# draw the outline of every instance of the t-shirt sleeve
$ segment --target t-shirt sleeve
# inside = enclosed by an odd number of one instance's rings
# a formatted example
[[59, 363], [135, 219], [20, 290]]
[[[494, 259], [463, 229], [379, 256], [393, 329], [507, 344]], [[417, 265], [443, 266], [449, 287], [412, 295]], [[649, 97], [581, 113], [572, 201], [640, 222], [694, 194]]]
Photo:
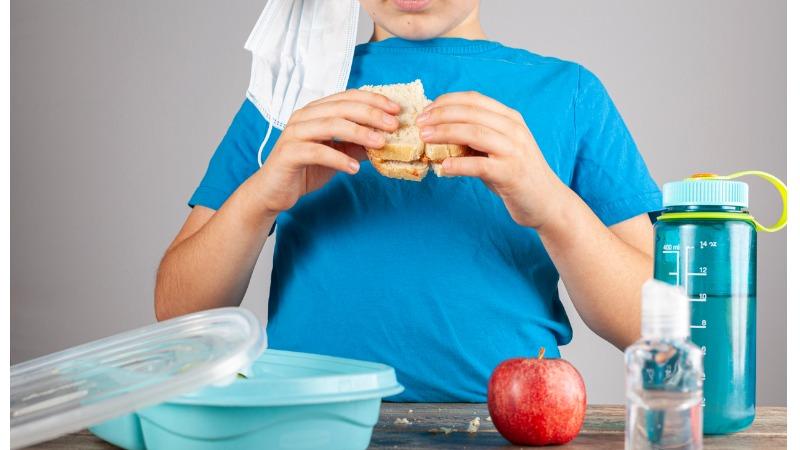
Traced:
[[582, 198], [605, 225], [609, 226], [645, 213], [650, 213], [661, 209], [661, 194], [619, 113], [601, 82], [594, 74], [579, 65], [574, 114], [576, 141], [576, 162], [570, 187]]
[[[267, 128], [267, 122], [255, 106], [249, 100], [245, 100], [211, 159], [204, 176], [188, 203], [192, 207], [199, 205], [218, 210], [222, 205], [240, 185], [259, 169], [258, 159], [258, 151], [266, 134]], [[273, 129], [268, 142], [264, 146], [262, 160], [264, 160], [280, 134], [279, 130]]]

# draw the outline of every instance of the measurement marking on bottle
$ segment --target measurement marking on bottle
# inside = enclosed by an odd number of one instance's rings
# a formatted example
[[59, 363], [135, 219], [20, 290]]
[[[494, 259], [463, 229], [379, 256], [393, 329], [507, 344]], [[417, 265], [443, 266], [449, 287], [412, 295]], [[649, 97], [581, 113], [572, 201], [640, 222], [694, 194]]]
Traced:
[[707, 294], [705, 293], [701, 293], [697, 296], [699, 297], [690, 297], [690, 302], [707, 302]]
[[[696, 246], [685, 246], [681, 249], [681, 246], [677, 244], [665, 244], [662, 248], [662, 254], [675, 254], [675, 269], [667, 273], [668, 276], [675, 278], [675, 284], [683, 287], [684, 292], [688, 295], [690, 284], [690, 277], [708, 277], [708, 266], [700, 266], [696, 272], [692, 272], [689, 267], [690, 259], [690, 252], [695, 250]], [[700, 248], [717, 247], [716, 242], [712, 241], [701, 241]], [[704, 295], [702, 293], [700, 298], [690, 298], [691, 301], [698, 302], [706, 302]], [[681, 261], [681, 250], [683, 251], [683, 261]], [[683, 268], [681, 268], [681, 262], [683, 262]]]
[[687, 276], [706, 276], [708, 275], [707, 271], [707, 267], [700, 267], [700, 271], [698, 272], [689, 272], [688, 271]]
[[717, 242], [715, 241], [700, 241], [700, 248], [702, 249], [707, 247], [716, 248], [717, 246]]
[[689, 274], [689, 249], [695, 248], [687, 246], [684, 250], [685, 251], [684, 266], [684, 283], [682, 283], [684, 288], [684, 293], [688, 295], [689, 281], [688, 272]]
[[707, 321], [702, 319], [699, 325], [690, 325], [690, 328], [693, 329], [706, 329], [707, 327]]
[[[676, 254], [676, 264], [675, 271], [668, 273], [668, 276], [674, 276], [676, 280], [675, 285], [680, 284], [680, 251], [677, 245], [673, 246], [669, 245], [665, 245], [663, 251], [662, 249], [662, 254]], [[674, 250], [668, 250], [672, 248], [677, 248]]]
[[690, 272], [689, 267], [689, 251], [696, 248], [693, 246], [686, 246], [684, 249], [685, 252], [684, 257], [684, 284], [683, 282], [684, 293], [688, 295], [690, 282], [690, 277], [700, 276], [704, 277], [708, 275], [708, 266], [700, 266], [698, 272]]

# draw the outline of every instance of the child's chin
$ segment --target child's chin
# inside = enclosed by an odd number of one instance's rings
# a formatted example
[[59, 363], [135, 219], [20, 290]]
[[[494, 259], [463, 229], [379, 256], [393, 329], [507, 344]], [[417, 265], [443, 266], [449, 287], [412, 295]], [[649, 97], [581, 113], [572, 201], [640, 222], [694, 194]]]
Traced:
[[436, 26], [439, 24], [433, 23], [437, 18], [430, 18], [415, 16], [409, 20], [405, 19], [390, 27], [384, 27], [393, 35], [397, 37], [409, 40], [427, 40], [435, 38], [445, 34], [448, 30], [448, 26]]
[[415, 41], [421, 41], [426, 40], [433, 39], [440, 36], [439, 34], [423, 33], [401, 33], [399, 34], [395, 34], [395, 36], [403, 39]]

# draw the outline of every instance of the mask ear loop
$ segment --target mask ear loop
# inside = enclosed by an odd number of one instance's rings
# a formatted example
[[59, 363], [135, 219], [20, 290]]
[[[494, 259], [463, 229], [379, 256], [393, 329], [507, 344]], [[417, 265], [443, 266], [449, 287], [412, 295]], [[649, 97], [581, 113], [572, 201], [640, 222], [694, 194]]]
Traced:
[[268, 124], [268, 127], [264, 138], [260, 145], [257, 155], [257, 160], [259, 168], [263, 166], [263, 162], [262, 157], [263, 151], [270, 137], [273, 127], [271, 120], [267, 120]]
[[263, 161], [262, 159], [263, 151], [271, 135], [273, 128], [272, 120], [269, 117], [273, 117], [272, 112], [272, 100], [270, 100], [270, 104], [268, 108], [268, 113], [266, 118], [268, 125], [268, 127], [264, 138], [260, 145], [259, 149], [257, 153], [257, 162], [260, 169], [263, 165]]
[[779, 193], [780, 194], [783, 206], [781, 215], [777, 222], [771, 226], [764, 226], [754, 219], [754, 223], [758, 231], [772, 232], [776, 232], [785, 227], [787, 222], [788, 202], [788, 191], [786, 185], [778, 178], [768, 173], [761, 171], [756, 171], [755, 170], [738, 172], [725, 176], [717, 177], [720, 179], [733, 179], [749, 175], [756, 176], [765, 180], [774, 186]]

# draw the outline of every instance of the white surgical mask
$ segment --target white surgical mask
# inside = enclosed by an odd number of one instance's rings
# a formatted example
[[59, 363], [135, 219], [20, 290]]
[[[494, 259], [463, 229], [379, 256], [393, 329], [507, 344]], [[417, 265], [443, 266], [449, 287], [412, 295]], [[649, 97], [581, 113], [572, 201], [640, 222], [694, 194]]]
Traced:
[[248, 99], [258, 108], [269, 124], [267, 133], [258, 152], [258, 163], [262, 164], [261, 154], [273, 127], [283, 129], [294, 111], [315, 100], [344, 90], [348, 81], [355, 43], [359, 8], [358, 0], [269, 0], [244, 46], [253, 56], [250, 82], [247, 93]]

